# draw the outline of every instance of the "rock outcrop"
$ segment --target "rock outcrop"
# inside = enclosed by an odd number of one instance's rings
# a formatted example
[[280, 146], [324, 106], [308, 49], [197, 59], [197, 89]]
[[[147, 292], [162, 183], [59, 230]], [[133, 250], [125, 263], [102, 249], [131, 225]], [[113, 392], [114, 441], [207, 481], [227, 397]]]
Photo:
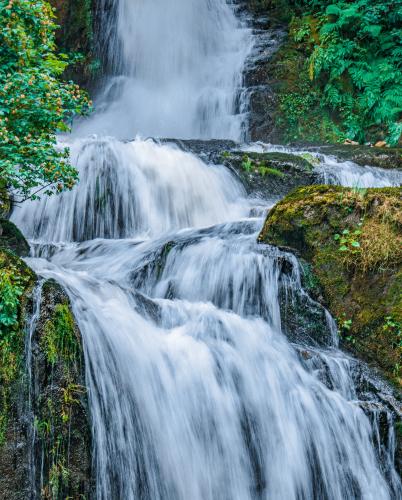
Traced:
[[2, 221], [3, 233], [0, 239], [0, 498], [6, 500], [24, 500], [31, 497], [33, 490], [42, 498], [56, 499], [73, 498], [88, 498], [92, 492], [91, 457], [91, 438], [85, 382], [82, 340], [71, 310], [69, 300], [62, 287], [52, 280], [40, 284], [35, 274], [18, 255], [27, 255], [29, 246], [17, 228], [10, 221]]
[[232, 151], [220, 153], [220, 162], [235, 172], [245, 187], [248, 194], [259, 196], [265, 199], [279, 198], [285, 195], [297, 187], [318, 183], [319, 179], [319, 175], [314, 171], [314, 165], [309, 161], [301, 156], [287, 153], [277, 152], [257, 153], [251, 152]]
[[311, 186], [297, 189], [275, 206], [269, 214], [258, 240], [291, 249], [304, 261], [305, 285], [311, 295], [326, 305], [337, 320], [343, 346], [366, 362], [381, 369], [384, 374], [397, 385], [401, 385], [402, 367], [402, 267], [402, 190], [398, 188], [355, 190], [340, 187]]

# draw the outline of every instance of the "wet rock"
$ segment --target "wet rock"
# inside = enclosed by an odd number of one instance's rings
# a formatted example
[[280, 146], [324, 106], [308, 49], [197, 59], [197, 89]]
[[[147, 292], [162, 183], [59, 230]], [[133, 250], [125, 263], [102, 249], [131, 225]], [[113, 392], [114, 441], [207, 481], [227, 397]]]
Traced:
[[342, 160], [349, 160], [359, 165], [364, 166], [370, 165], [371, 166], [387, 169], [397, 169], [402, 170], [402, 148], [384, 148], [364, 146], [325, 145], [323, 146], [306, 146], [305, 149], [310, 151], [319, 152], [329, 155], [333, 155]]
[[[402, 420], [402, 394], [380, 376], [377, 370], [360, 361], [341, 354], [336, 361], [332, 354], [318, 348], [294, 345], [302, 365], [331, 390], [340, 389], [339, 385], [346, 382], [337, 378], [337, 370], [332, 368], [338, 363], [347, 364], [350, 377], [348, 389], [353, 391], [349, 396], [357, 407], [362, 409], [369, 419], [372, 427], [372, 441], [384, 474], [387, 478], [389, 484], [393, 484], [394, 468], [398, 474], [402, 474], [402, 437], [401, 432]], [[331, 366], [335, 360], [335, 365]]]
[[282, 281], [279, 291], [279, 302], [281, 314], [281, 323], [282, 331], [291, 342], [307, 346], [330, 346], [332, 341], [330, 328], [326, 320], [325, 308], [320, 304], [311, 299], [308, 294], [301, 290], [292, 290]]
[[17, 255], [21, 257], [26, 257], [29, 253], [29, 245], [19, 229], [12, 223], [8, 220], [4, 219], [0, 219], [0, 248], [4, 248], [8, 249], [12, 251]]
[[60, 50], [66, 53], [78, 53], [83, 56], [81, 60], [73, 66], [68, 68], [65, 76], [69, 79], [73, 79], [76, 83], [88, 87], [100, 68], [100, 64], [94, 56], [95, 51], [94, 28], [97, 16], [97, 3], [93, 0], [51, 0], [50, 3], [55, 9], [55, 13], [59, 27], [56, 33], [56, 42]]
[[[67, 295], [55, 281], [47, 281], [43, 285], [40, 299], [35, 274], [12, 250], [24, 253], [26, 249], [24, 243], [20, 249], [20, 234], [10, 222], [6, 234], [16, 235], [17, 245], [14, 238], [2, 239], [2, 245], [9, 244], [8, 248], [0, 248], [0, 417], [0, 500], [27, 500], [35, 490], [38, 497], [56, 499], [89, 497], [93, 488], [91, 469], [91, 438], [84, 373], [84, 363], [81, 337], [71, 311]], [[31, 337], [31, 349], [28, 341]], [[28, 372], [31, 366], [31, 378]]]
[[89, 497], [93, 489], [91, 469], [91, 435], [85, 378], [82, 342], [81, 336], [71, 311], [68, 297], [60, 285], [51, 279], [43, 283], [39, 318], [32, 339], [32, 376], [33, 392], [32, 396], [36, 435], [34, 450], [36, 466], [35, 487], [47, 498], [71, 498]]
[[274, 152], [268, 153], [259, 153], [232, 151], [230, 152], [225, 152], [220, 155], [220, 162], [235, 172], [242, 182], [248, 193], [259, 196], [266, 199], [283, 196], [295, 188], [300, 186], [313, 184], [319, 182], [319, 177], [314, 171], [313, 165], [308, 161], [300, 156], [287, 153]]
[[279, 48], [286, 36], [286, 34], [283, 28], [270, 28], [266, 26], [264, 28], [254, 29], [254, 38], [255, 42], [252, 53], [249, 57], [244, 72], [244, 84], [247, 89], [249, 99], [248, 120], [248, 129], [249, 139], [253, 141], [259, 140], [270, 141], [278, 135], [277, 130], [277, 122], [276, 117], [278, 106], [278, 101], [277, 94], [275, 90], [275, 81], [271, 78], [272, 68], [272, 58]]

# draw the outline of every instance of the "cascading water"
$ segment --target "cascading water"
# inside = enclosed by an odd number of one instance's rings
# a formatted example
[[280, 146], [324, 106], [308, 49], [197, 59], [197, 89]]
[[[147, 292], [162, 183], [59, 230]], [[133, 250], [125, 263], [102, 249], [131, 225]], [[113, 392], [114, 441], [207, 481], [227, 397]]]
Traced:
[[284, 152], [313, 158], [315, 171], [321, 178], [323, 183], [328, 184], [336, 184], [349, 187], [365, 188], [378, 187], [401, 186], [402, 182], [402, 172], [399, 170], [378, 168], [367, 165], [363, 167], [351, 161], [343, 161], [333, 156], [320, 153], [314, 153], [293, 147], [280, 146], [260, 143], [255, 143], [242, 146], [245, 151], [263, 152]]
[[[400, 484], [391, 463], [387, 470], [381, 469], [373, 443], [371, 424], [356, 400], [348, 360], [332, 350], [317, 351], [327, 366], [333, 390], [322, 383], [315, 367], [307, 368], [281, 332], [278, 290], [283, 252], [255, 243], [263, 219], [246, 217], [252, 207], [235, 179], [222, 167], [209, 167], [188, 153], [150, 141], [119, 145], [113, 140], [86, 140], [82, 146], [81, 183], [72, 193], [23, 207], [15, 216], [25, 233], [36, 239], [30, 264], [41, 276], [57, 278], [69, 292], [83, 337], [92, 418], [98, 499], [255, 499], [344, 498], [389, 499], [398, 494]], [[119, 202], [127, 209], [123, 219], [115, 208]], [[143, 176], [147, 179], [137, 184], [130, 179]], [[79, 243], [73, 241], [99, 237]]]
[[223, 138], [240, 139], [245, 131], [245, 95], [242, 91], [242, 69], [252, 45], [251, 32], [234, 16], [233, 7], [224, 0], [102, 0], [99, 7], [102, 23], [102, 50], [111, 74], [96, 102], [98, 112], [92, 120], [83, 123], [76, 131], [80, 135], [89, 133], [108, 134], [121, 138], [131, 139], [137, 135], [148, 136], [191, 138]]
[[[171, 145], [160, 145], [152, 140], [124, 143], [106, 137], [78, 139], [71, 144], [71, 154], [80, 171], [80, 184], [70, 193], [22, 206], [14, 211], [13, 219], [31, 240], [33, 253], [28, 263], [44, 278], [56, 278], [67, 289], [83, 337], [93, 433], [96, 494], [98, 499], [189, 500], [342, 500], [346, 499], [387, 500], [401, 496], [401, 483], [393, 467], [393, 441], [380, 453], [375, 436], [377, 427], [367, 417], [355, 389], [351, 371], [352, 361], [334, 348], [332, 321], [322, 327], [327, 346], [301, 347], [290, 343], [282, 332], [279, 290], [285, 284], [291, 293], [302, 292], [295, 258], [274, 248], [255, 243], [263, 218], [249, 216], [260, 211], [246, 196], [242, 187], [226, 168], [209, 165]], [[101, 99], [100, 112], [77, 132], [109, 123], [129, 136], [134, 132], [189, 136], [238, 135], [239, 128], [228, 126], [221, 105], [230, 101], [231, 114], [241, 67], [231, 59], [241, 52], [242, 35], [230, 7], [223, 0], [130, 2], [116, 2], [117, 27], [111, 49], [120, 51], [110, 62], [115, 72], [126, 71], [120, 97], [111, 103], [105, 92]], [[284, 261], [290, 266], [284, 279]], [[220, 70], [213, 80], [216, 64]], [[175, 112], [163, 107], [165, 101]], [[300, 349], [310, 349], [308, 357]]]

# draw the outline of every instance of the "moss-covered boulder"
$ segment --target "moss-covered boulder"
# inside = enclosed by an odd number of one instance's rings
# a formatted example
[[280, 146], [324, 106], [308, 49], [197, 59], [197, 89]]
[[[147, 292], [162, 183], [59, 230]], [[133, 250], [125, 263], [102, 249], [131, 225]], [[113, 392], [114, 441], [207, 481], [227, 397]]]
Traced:
[[83, 352], [81, 336], [73, 316], [68, 297], [59, 284], [52, 280], [44, 282], [41, 292], [41, 303], [39, 316], [32, 339], [32, 377], [34, 382], [32, 398], [33, 404], [32, 411], [35, 417], [34, 425], [36, 431], [35, 456], [41, 459], [35, 479], [37, 491], [41, 491], [45, 498], [59, 499], [70, 498], [89, 498], [93, 488], [91, 477], [91, 438], [85, 381]]
[[22, 236], [11, 222], [4, 223], [8, 237], [0, 239], [0, 497], [9, 500], [26, 500], [35, 490], [37, 497], [57, 499], [74, 498], [88, 498], [92, 490], [91, 469], [91, 438], [85, 385], [83, 351], [80, 333], [74, 320], [67, 295], [55, 281], [47, 281], [41, 287], [35, 274], [12, 249], [19, 251]]
[[402, 227], [402, 190], [398, 188], [355, 190], [338, 187], [320, 186], [311, 186], [297, 189], [275, 206], [268, 216], [258, 241], [289, 248], [299, 255], [304, 263], [306, 286], [312, 295], [324, 303], [337, 320], [343, 346], [365, 361], [380, 368], [387, 377], [400, 386], [402, 373]]
[[10, 250], [20, 257], [28, 256], [29, 252], [29, 245], [19, 229], [12, 223], [8, 220], [4, 219], [0, 219], [0, 248], [6, 249]]
[[220, 153], [220, 162], [234, 171], [239, 177], [249, 194], [259, 195], [266, 199], [283, 196], [298, 186], [309, 185], [318, 182], [318, 175], [314, 172], [313, 155], [310, 160], [293, 154], [278, 152], [271, 152], [265, 153], [232, 151]]

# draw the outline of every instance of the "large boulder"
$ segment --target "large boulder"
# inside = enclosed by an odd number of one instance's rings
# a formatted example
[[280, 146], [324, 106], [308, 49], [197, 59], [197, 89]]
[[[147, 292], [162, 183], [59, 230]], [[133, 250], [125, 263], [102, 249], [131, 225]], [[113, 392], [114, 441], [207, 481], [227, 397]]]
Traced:
[[362, 359], [379, 368], [391, 380], [400, 386], [402, 378], [402, 266], [402, 189], [396, 188], [357, 190], [325, 186], [308, 186], [294, 191], [275, 206], [269, 214], [258, 240], [290, 249], [300, 257], [303, 264], [305, 285], [311, 295], [326, 305], [337, 320], [343, 346]]

